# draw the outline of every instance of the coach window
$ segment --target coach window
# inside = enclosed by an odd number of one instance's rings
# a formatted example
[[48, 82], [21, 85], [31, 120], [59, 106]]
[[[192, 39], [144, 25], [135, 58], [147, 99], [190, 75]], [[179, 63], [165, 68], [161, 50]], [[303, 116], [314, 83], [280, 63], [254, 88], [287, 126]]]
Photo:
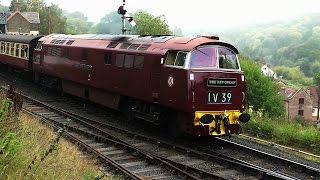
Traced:
[[134, 64], [134, 68], [141, 69], [143, 68], [144, 64], [144, 56], [140, 55], [137, 55], [135, 58]]
[[3, 54], [5, 53], [5, 42], [1, 42], [1, 48], [0, 53]]
[[21, 58], [22, 58], [26, 59], [28, 56], [28, 49], [29, 51], [28, 45], [23, 44], [22, 46], [21, 44], [21, 50], [20, 48], [21, 54]]
[[134, 55], [126, 55], [125, 58], [124, 67], [127, 68], [132, 68], [134, 63]]
[[124, 54], [117, 54], [116, 59], [116, 61], [115, 66], [118, 67], [123, 67], [125, 56]]
[[12, 43], [7, 42], [6, 45], [6, 54], [9, 55], [10, 51], [11, 44], [10, 46], [10, 44]]
[[16, 44], [15, 51], [15, 55], [16, 57], [20, 57], [20, 53], [19, 55], [20, 51], [20, 44]]
[[112, 52], [105, 52], [104, 55], [104, 62], [106, 65], [110, 65], [112, 62]]
[[86, 49], [83, 49], [82, 52], [82, 59], [83, 61], [87, 61], [88, 59], [88, 53]]
[[11, 50], [10, 55], [13, 56], [15, 55], [15, 43], [11, 43]]

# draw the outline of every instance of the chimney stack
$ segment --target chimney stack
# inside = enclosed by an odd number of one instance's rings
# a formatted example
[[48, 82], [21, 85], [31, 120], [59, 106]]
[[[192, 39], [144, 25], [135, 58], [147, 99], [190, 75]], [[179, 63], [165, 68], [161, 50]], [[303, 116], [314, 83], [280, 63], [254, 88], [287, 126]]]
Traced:
[[20, 3], [19, 2], [15, 2], [15, 7], [16, 11], [20, 11], [21, 10]]

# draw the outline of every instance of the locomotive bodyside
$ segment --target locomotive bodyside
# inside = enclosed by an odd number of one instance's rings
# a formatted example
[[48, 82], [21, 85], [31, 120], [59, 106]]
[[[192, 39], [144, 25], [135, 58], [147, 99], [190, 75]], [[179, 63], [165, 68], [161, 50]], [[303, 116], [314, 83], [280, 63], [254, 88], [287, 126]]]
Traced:
[[239, 121], [249, 121], [249, 115], [243, 114], [245, 97], [244, 78], [237, 57], [238, 50], [231, 45], [220, 41], [214, 37], [185, 37], [163, 36], [127, 36], [105, 35], [50, 35], [40, 39], [36, 49], [33, 67], [35, 72], [36, 81], [44, 83], [48, 82], [52, 86], [61, 87], [63, 92], [75, 95], [106, 106], [123, 111], [129, 118], [140, 118], [155, 124], [167, 123], [172, 132], [181, 132], [197, 136], [220, 135], [240, 132]]

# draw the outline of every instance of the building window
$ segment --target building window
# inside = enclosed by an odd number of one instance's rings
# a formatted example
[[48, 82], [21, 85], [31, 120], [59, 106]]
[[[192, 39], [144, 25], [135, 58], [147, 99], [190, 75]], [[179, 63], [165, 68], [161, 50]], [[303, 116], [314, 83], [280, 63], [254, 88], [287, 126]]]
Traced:
[[304, 98], [299, 98], [299, 104], [304, 104]]
[[313, 108], [312, 111], [313, 115], [316, 111], [316, 109]]
[[304, 111], [302, 110], [298, 110], [298, 115], [303, 116], [304, 116], [303, 113], [304, 115]]
[[104, 63], [107, 64], [111, 64], [112, 60], [112, 53], [110, 52], [105, 52], [104, 57]]

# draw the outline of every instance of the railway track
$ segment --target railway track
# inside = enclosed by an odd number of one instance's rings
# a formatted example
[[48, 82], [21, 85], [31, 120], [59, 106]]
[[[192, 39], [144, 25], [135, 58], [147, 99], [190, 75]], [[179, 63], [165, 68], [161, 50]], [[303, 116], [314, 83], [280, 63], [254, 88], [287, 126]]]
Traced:
[[[296, 179], [296, 178], [282, 173], [276, 172], [248, 163], [222, 155], [214, 155], [196, 151], [184, 147], [178, 146], [140, 135], [135, 134], [113, 127], [107, 125], [98, 121], [94, 121], [38, 101], [29, 97], [28, 103], [24, 103], [24, 107], [28, 112], [40, 117], [45, 120], [49, 121], [57, 126], [61, 126], [68, 122], [67, 119], [72, 121], [67, 127], [68, 136], [85, 148], [93, 153], [101, 159], [107, 164], [110, 164], [116, 168], [120, 169], [122, 173], [131, 178], [138, 179], [150, 178], [183, 179]], [[151, 151], [146, 149], [154, 149]]]
[[[82, 146], [87, 150], [99, 157], [99, 153], [103, 155], [99, 150], [113, 150], [107, 148], [113, 144], [121, 144], [131, 146], [139, 151], [135, 152], [133, 150], [125, 151], [129, 148], [123, 146], [123, 150], [117, 146], [113, 153], [119, 153], [118, 156], [127, 157], [134, 153], [134, 159], [136, 163], [129, 163], [130, 167], [121, 167], [121, 163], [112, 166], [119, 169], [125, 177], [133, 178], [134, 175], [127, 175], [124, 169], [129, 169], [139, 167], [139, 163], [151, 163], [149, 164], [143, 164], [141, 171], [136, 170], [136, 173], [147, 173], [148, 176], [149, 170], [161, 171], [161, 169], [154, 168], [167, 163], [162, 172], [172, 172], [175, 179], [267, 179], [315, 179], [319, 178], [319, 169], [307, 166], [284, 159], [278, 161], [276, 157], [271, 157], [267, 155], [262, 155], [258, 152], [252, 153], [248, 153], [250, 148], [243, 147], [242, 152], [235, 150], [242, 148], [234, 144], [225, 143], [223, 149], [219, 151], [213, 150], [209, 147], [188, 141], [180, 143], [165, 140], [134, 132], [113, 126], [107, 123], [112, 118], [112, 114], [106, 115], [104, 113], [102, 120], [94, 120], [70, 111], [61, 109], [50, 104], [56, 98], [45, 98], [46, 104], [30, 97], [25, 97], [32, 103], [24, 103], [25, 108], [29, 108], [29, 112], [37, 116], [41, 116], [45, 121], [50, 121], [57, 126], [61, 126], [66, 118], [73, 119], [69, 127], [70, 131], [69, 137], [74, 137], [74, 141]], [[110, 164], [118, 162], [111, 158], [113, 154], [105, 157], [100, 157], [107, 168]], [[289, 167], [289, 172], [280, 168], [275, 169], [280, 164]], [[250, 157], [254, 155], [253, 162], [243, 157]], [[104, 145], [106, 137], [112, 141]], [[143, 153], [150, 158], [144, 157], [139, 160]], [[160, 164], [154, 165], [155, 158]], [[263, 162], [263, 158], [270, 162], [267, 163]], [[184, 174], [183, 171], [187, 172], [190, 176]], [[83, 122], [76, 123], [79, 119]], [[164, 174], [169, 177], [171, 175]]]

